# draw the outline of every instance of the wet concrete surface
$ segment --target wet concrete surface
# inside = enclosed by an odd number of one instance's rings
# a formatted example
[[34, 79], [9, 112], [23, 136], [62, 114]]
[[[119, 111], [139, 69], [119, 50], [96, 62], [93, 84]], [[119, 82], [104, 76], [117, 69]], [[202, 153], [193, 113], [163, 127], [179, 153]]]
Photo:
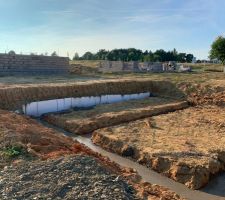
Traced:
[[213, 177], [209, 183], [200, 191], [204, 192], [215, 195], [225, 197], [225, 172], [221, 173], [215, 177]]

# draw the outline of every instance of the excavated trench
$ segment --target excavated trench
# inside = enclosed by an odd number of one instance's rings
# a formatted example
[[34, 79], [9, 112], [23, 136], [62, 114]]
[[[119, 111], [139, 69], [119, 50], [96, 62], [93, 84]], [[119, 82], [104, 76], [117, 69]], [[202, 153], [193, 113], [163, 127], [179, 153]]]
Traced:
[[[213, 187], [208, 187], [208, 186], [201, 191], [193, 190], [192, 190], [188, 188], [184, 185], [180, 183], [176, 182], [171, 179], [160, 174], [144, 166], [139, 164], [136, 162], [129, 159], [107, 151], [100, 147], [92, 143], [90, 134], [85, 136], [75, 135], [60, 128], [41, 120], [37, 120], [45, 126], [56, 129], [56, 130], [60, 132], [64, 135], [71, 137], [75, 140], [85, 145], [94, 151], [101, 154], [102, 156], [106, 156], [107, 157], [112, 161], [122, 166], [123, 167], [131, 168], [135, 169], [145, 182], [148, 182], [152, 184], [156, 184], [162, 186], [163, 186], [175, 192], [179, 195], [188, 200], [224, 200], [225, 198], [220, 196], [224, 195], [223, 189], [223, 185], [221, 185], [221, 181], [222, 177], [217, 178], [217, 180], [214, 179], [212, 183], [208, 184], [214, 184]], [[221, 180], [218, 182], [219, 178]]]
[[23, 105], [23, 113], [29, 116], [38, 117], [42, 116], [44, 114], [64, 111], [75, 108], [90, 108], [97, 105], [102, 104], [107, 104], [132, 100], [144, 99], [145, 98], [150, 97], [151, 93], [149, 92], [144, 92], [146, 93], [131, 94], [127, 94], [123, 95], [119, 94], [115, 95], [107, 95], [95, 96], [91, 96], [76, 98], [71, 97], [71, 98], [58, 99], [43, 101], [32, 102], [27, 104]]
[[[111, 153], [96, 145], [91, 142], [91, 136], [78, 136], [59, 128], [57, 128], [52, 125], [50, 125], [46, 122], [41, 121], [42, 124], [58, 129], [64, 134], [71, 137], [81, 143], [87, 146], [96, 152], [100, 154], [109, 158], [116, 163], [124, 167], [133, 168], [137, 171], [144, 181], [154, 184], [160, 185], [168, 188], [185, 198], [190, 199], [194, 196], [196, 200], [209, 199], [225, 199], [218, 196], [224, 196], [225, 192], [221, 183], [223, 179], [223, 176], [219, 176], [215, 178], [202, 190], [203, 192], [193, 190], [189, 189], [185, 186], [166, 177], [148, 168], [133, 161], [113, 153]], [[57, 113], [75, 108], [86, 109], [91, 109], [95, 106], [101, 104], [111, 104], [119, 102], [127, 101], [132, 99], [139, 100], [147, 98], [150, 96], [150, 91], [145, 93], [134, 94], [120, 95], [107, 95], [96, 97], [85, 97], [75, 98], [59, 99], [44, 101], [37, 102], [33, 102], [29, 104], [23, 106], [23, 112], [27, 115], [33, 117], [39, 117], [44, 114], [53, 113]], [[185, 106], [177, 109], [181, 109], [186, 108], [186, 104]]]
[[[183, 97], [184, 94], [169, 82], [163, 81], [158, 81], [140, 80], [136, 81], [130, 80], [121, 81], [121, 82], [108, 80], [103, 82], [99, 81], [87, 83], [66, 85], [61, 84], [53, 85], [27, 86], [11, 88], [4, 88], [0, 89], [0, 107], [3, 109], [14, 110], [21, 109], [26, 115], [34, 117], [39, 117], [45, 113], [58, 112], [64, 111], [73, 108], [91, 107], [99, 104], [112, 103], [134, 99], [141, 99], [150, 96], [150, 90], [153, 94], [165, 96]], [[184, 185], [176, 182], [152, 170], [133, 161], [113, 153], [111, 153], [92, 143], [90, 136], [86, 137], [78, 136], [42, 121], [41, 122], [42, 124], [60, 130], [62, 134], [69, 136], [81, 143], [84, 144], [96, 152], [108, 157], [113, 161], [122, 166], [136, 169], [144, 181], [163, 186], [172, 190], [186, 199], [207, 200], [225, 199], [216, 195], [224, 196], [222, 189], [224, 184], [217, 180], [221, 180], [222, 180], [221, 176], [217, 179], [213, 179], [214, 183], [213, 187], [210, 187], [211, 182], [207, 187], [202, 190], [205, 192], [191, 190]]]

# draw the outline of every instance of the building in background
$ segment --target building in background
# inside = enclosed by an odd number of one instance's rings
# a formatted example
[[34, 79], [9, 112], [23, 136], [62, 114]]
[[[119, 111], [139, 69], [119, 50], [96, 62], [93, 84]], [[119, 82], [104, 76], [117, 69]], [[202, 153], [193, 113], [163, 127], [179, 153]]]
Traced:
[[7, 54], [0, 54], [0, 75], [44, 75], [61, 74], [65, 74], [69, 72], [69, 58], [65, 57], [52, 56], [36, 55], [21, 55], [11, 52]]

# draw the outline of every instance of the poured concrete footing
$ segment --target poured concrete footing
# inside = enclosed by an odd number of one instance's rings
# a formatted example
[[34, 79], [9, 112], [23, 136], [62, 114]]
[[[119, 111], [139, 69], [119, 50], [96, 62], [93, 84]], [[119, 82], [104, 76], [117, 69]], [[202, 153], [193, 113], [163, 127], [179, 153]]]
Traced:
[[88, 97], [72, 98], [58, 99], [43, 101], [34, 102], [27, 104], [23, 106], [23, 113], [29, 116], [38, 117], [39, 117], [44, 114], [54, 112], [59, 112], [67, 110], [74, 108], [86, 108], [95, 106], [101, 104], [107, 104], [121, 102], [131, 100], [135, 100], [142, 99], [146, 98], [150, 96], [150, 92], [146, 92], [146, 93], [135, 94], [117, 95], [110, 95], [94, 96]]

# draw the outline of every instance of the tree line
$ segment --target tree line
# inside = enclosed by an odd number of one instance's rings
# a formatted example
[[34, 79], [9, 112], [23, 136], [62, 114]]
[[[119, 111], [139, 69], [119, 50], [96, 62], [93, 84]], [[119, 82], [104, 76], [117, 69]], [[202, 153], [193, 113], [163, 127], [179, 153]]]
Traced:
[[86, 52], [83, 56], [80, 57], [78, 53], [75, 53], [73, 60], [99, 60], [120, 61], [136, 61], [147, 62], [145, 61], [154, 62], [164, 62], [169, 61], [186, 62], [191, 63], [194, 57], [193, 54], [182, 53], [178, 53], [176, 49], [174, 49], [171, 51], [166, 51], [162, 49], [158, 50], [154, 51], [156, 52], [148, 51], [149, 50], [144, 51], [137, 49], [133, 48], [129, 48], [127, 49], [116, 49], [109, 51], [108, 51], [104, 49], [99, 50], [97, 53]]

